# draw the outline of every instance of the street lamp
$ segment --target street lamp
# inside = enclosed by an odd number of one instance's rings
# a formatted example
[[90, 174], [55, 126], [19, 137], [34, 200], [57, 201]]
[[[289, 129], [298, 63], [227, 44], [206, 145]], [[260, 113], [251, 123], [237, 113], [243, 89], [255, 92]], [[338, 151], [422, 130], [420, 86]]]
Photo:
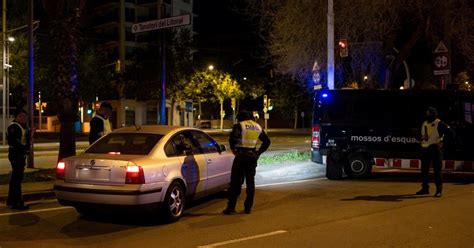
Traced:
[[208, 68], [208, 69], [212, 71], [213, 69], [214, 71], [214, 66], [213, 65], [209, 65]]

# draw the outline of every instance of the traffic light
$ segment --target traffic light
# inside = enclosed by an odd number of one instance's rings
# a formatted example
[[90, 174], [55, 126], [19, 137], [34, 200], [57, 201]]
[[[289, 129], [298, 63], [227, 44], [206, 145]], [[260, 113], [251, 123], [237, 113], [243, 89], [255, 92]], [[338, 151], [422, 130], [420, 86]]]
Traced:
[[348, 55], [348, 43], [347, 39], [340, 39], [338, 44], [339, 48], [340, 56], [343, 57], [347, 57]]

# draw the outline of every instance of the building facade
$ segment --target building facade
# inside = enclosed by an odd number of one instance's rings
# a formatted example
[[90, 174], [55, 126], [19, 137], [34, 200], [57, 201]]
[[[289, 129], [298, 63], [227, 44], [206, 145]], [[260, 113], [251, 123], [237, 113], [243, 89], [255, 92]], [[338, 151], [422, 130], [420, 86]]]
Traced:
[[[191, 25], [175, 28], [172, 32], [181, 32], [184, 28], [193, 35], [193, 0], [95, 0], [89, 2], [87, 7], [89, 32], [93, 36], [98, 49], [106, 53], [109, 63], [106, 65], [109, 71], [118, 74], [122, 73], [127, 66], [139, 61], [148, 61], [147, 73], [152, 72], [148, 77], [152, 83], [160, 84], [161, 52], [163, 36], [159, 30], [132, 34], [132, 24], [174, 16], [187, 14], [191, 14]], [[110, 100], [114, 102], [113, 127], [119, 127], [134, 124], [141, 125], [159, 123], [159, 99], [138, 99], [134, 96], [129, 97], [119, 92], [115, 100], [105, 99], [99, 95], [97, 100], [102, 101]], [[193, 125], [193, 115], [186, 106], [186, 102], [173, 103], [167, 100], [166, 112], [168, 125]], [[173, 82], [166, 80], [168, 84]], [[134, 98], [133, 101], [126, 98]], [[138, 86], [141, 82], [136, 82]]]

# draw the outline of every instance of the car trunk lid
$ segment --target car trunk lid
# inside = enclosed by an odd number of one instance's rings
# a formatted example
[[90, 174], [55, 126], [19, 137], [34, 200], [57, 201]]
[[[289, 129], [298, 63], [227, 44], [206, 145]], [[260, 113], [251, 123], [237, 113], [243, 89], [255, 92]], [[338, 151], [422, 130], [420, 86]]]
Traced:
[[141, 156], [127, 155], [109, 155], [87, 154], [73, 157], [66, 159], [65, 180], [68, 182], [90, 184], [111, 185], [121, 185], [125, 184], [127, 166], [133, 166], [137, 165], [131, 161]]

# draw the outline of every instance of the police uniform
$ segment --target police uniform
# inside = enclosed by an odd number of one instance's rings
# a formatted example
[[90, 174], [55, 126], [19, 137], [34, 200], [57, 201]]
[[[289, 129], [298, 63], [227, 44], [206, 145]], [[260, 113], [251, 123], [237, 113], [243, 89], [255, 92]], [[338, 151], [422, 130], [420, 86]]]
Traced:
[[[245, 209], [245, 213], [250, 214], [253, 205], [255, 188], [255, 178], [257, 163], [257, 161], [260, 155], [267, 150], [270, 145], [270, 140], [259, 124], [251, 120], [244, 120], [234, 125], [229, 139], [230, 149], [234, 152], [235, 156], [232, 167], [231, 180], [228, 191], [228, 203], [227, 208], [222, 212], [225, 214], [230, 214], [235, 213], [235, 208], [238, 197], [241, 192], [241, 187], [245, 178], [246, 186], [246, 197], [244, 205]], [[259, 139], [262, 143], [258, 150], [255, 148]]]
[[27, 132], [24, 126], [14, 120], [7, 128], [7, 137], [8, 141], [9, 149], [8, 157], [11, 164], [12, 170], [9, 186], [9, 190], [7, 202], [7, 205], [13, 208], [23, 207], [22, 195], [21, 190], [21, 184], [23, 180], [24, 173], [26, 162], [26, 156], [28, 151]]
[[441, 196], [442, 190], [442, 179], [441, 175], [442, 163], [442, 157], [441, 144], [443, 140], [444, 135], [449, 128], [449, 127], [439, 119], [435, 119], [434, 121], [425, 121], [422, 126], [421, 133], [423, 137], [421, 144], [422, 148], [421, 161], [422, 189], [416, 194], [429, 194], [429, 172], [430, 164], [432, 161], [435, 178], [436, 192], [435, 196]]
[[108, 119], [104, 118], [104, 116], [100, 114], [96, 114], [92, 119], [90, 123], [89, 144], [91, 144], [101, 137], [111, 132], [111, 128], [110, 123]]

